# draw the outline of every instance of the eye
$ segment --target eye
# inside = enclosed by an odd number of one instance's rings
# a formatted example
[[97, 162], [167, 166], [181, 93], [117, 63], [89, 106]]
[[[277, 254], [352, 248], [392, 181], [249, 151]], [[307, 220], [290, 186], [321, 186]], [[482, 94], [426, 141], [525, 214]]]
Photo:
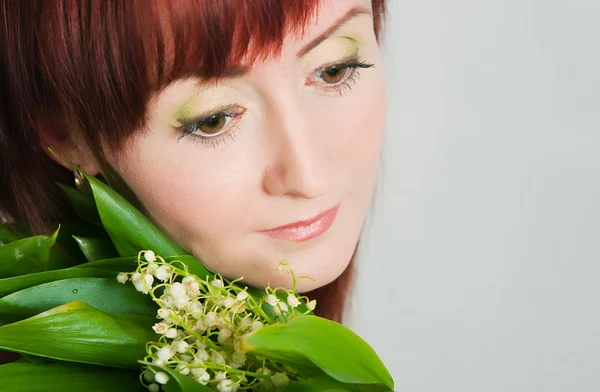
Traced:
[[343, 68], [339, 65], [333, 65], [320, 71], [318, 75], [325, 83], [330, 84], [336, 84], [343, 80], [346, 75], [350, 72], [350, 68]]
[[196, 124], [199, 131], [200, 131], [205, 135], [213, 135], [217, 134], [231, 121], [231, 117], [224, 113], [221, 113], [207, 118], [201, 121]]
[[215, 138], [227, 132], [235, 118], [241, 115], [245, 112], [245, 109], [238, 107], [234, 107], [206, 116], [194, 119], [179, 121], [183, 124], [179, 128], [181, 132], [181, 137], [188, 135], [192, 135], [204, 139], [210, 139]]
[[365, 69], [374, 67], [374, 65], [361, 61], [357, 58], [353, 58], [343, 62], [329, 65], [316, 69], [309, 77], [306, 83], [308, 85], [313, 85], [321, 89], [326, 94], [331, 92], [341, 94], [346, 88], [350, 89], [352, 83], [354, 83], [359, 76], [358, 69]]

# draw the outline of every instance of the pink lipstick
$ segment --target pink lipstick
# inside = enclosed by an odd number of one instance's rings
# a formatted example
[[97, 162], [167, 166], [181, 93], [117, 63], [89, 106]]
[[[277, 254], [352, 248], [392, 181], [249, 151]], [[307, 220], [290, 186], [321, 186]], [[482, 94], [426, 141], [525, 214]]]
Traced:
[[334, 221], [340, 206], [339, 204], [334, 207], [308, 220], [295, 222], [273, 229], [262, 231], [261, 232], [269, 236], [280, 239], [283, 239], [295, 242], [302, 242], [307, 241], [324, 233], [330, 228]]

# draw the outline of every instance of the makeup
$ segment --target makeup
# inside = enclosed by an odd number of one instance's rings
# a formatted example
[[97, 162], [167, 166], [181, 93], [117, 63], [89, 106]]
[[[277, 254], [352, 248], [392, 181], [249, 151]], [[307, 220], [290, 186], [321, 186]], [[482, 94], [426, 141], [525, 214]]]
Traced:
[[304, 242], [321, 235], [327, 231], [332, 225], [335, 219], [340, 206], [339, 204], [332, 208], [308, 220], [295, 222], [273, 229], [262, 231], [261, 232], [271, 237], [296, 242]]

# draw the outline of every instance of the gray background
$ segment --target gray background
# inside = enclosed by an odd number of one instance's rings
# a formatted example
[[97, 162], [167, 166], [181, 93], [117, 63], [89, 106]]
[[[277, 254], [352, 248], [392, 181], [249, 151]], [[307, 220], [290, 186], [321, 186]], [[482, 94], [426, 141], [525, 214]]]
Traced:
[[390, 91], [388, 125], [378, 197], [365, 233], [357, 289], [349, 325], [374, 346], [395, 377], [397, 391], [423, 392], [428, 391], [546, 391], [600, 392], [600, 152], [600, 1], [582, 0], [453, 0], [392, 0], [385, 49]]

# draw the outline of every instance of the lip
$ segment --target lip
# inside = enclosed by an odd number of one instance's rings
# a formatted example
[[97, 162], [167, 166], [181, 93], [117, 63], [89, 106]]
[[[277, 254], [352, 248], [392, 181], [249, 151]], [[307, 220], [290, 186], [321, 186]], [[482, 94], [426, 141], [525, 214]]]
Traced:
[[295, 222], [272, 229], [261, 231], [263, 233], [271, 237], [296, 242], [304, 242], [321, 235], [327, 231], [332, 225], [335, 219], [340, 206], [340, 203], [332, 208], [307, 220]]

